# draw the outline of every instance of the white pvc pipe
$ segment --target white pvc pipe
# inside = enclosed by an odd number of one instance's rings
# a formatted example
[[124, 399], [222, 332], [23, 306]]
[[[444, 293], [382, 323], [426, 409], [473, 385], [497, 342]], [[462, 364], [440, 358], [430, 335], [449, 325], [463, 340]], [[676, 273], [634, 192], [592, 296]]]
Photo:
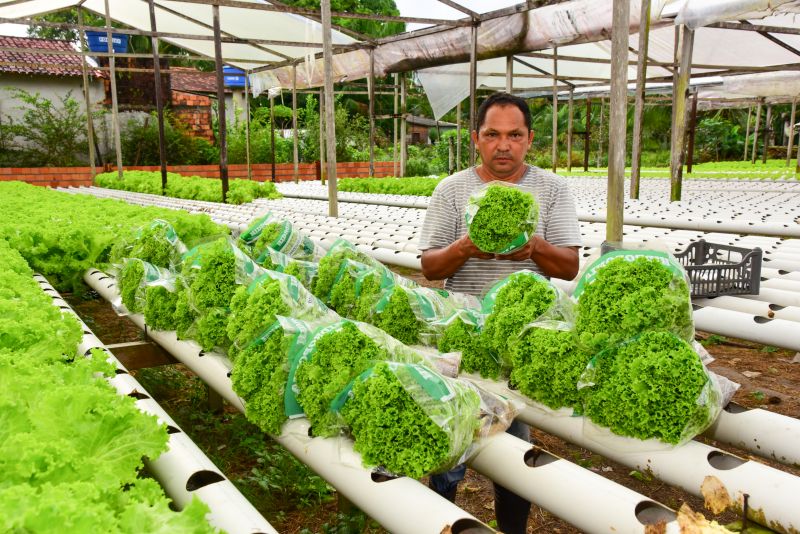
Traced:
[[764, 344], [800, 351], [800, 338], [797, 334], [797, 326], [796, 322], [779, 319], [770, 319], [754, 316], [748, 313], [711, 307], [704, 307], [694, 311], [693, 316], [696, 329], [730, 337], [742, 338]]
[[[175, 422], [146, 391], [138, 381], [126, 372], [124, 367], [57, 293], [42, 275], [35, 275], [34, 279], [52, 296], [62, 312], [72, 314], [83, 329], [84, 335], [79, 347], [79, 354], [85, 354], [93, 348], [101, 349], [109, 356], [108, 360], [117, 365], [118, 373], [107, 381], [122, 395], [135, 396], [137, 409], [155, 416], [169, 428], [168, 450], [155, 459], [147, 459], [145, 464], [180, 510], [187, 506], [195, 495], [209, 507], [210, 512], [207, 518], [209, 524], [232, 534], [250, 534], [254, 533], [277, 534], [277, 532], [244, 497], [229, 480], [225, 478], [214, 464], [180, 428]], [[211, 482], [194, 491], [189, 491], [188, 482], [200, 476]], [[102, 287], [111, 292], [114, 285], [96, 275], [97, 289]]]
[[769, 308], [769, 303], [756, 300], [739, 298], [731, 296], [719, 296], [721, 297], [692, 299], [692, 303], [703, 307], [709, 307], [735, 311], [768, 318], [774, 317], [774, 312]]
[[761, 300], [773, 304], [777, 304], [783, 306], [800, 306], [800, 293], [796, 293], [789, 291], [765, 287], [760, 289], [759, 295], [742, 295], [739, 297], [753, 300]]
[[[450, 525], [455, 533], [471, 526], [476, 534], [493, 531], [472, 516], [418, 482], [405, 477], [383, 482], [374, 481], [372, 472], [362, 467], [360, 457], [352, 450], [352, 442], [343, 438], [309, 438], [309, 425], [305, 418], [287, 421], [276, 440], [330, 483], [366, 513], [392, 532], [441, 532]], [[203, 379], [213, 389], [239, 410], [244, 412], [244, 404], [233, 391], [228, 373], [230, 364], [226, 357], [213, 353], [207, 353], [200, 357], [196, 343], [176, 340], [174, 332], [160, 332], [148, 330], [149, 336]], [[83, 279], [104, 298], [110, 302], [118, 296], [116, 289], [97, 281], [103, 273], [90, 269]], [[129, 316], [141, 329], [144, 325], [141, 314]]]
[[742, 459], [697, 441], [691, 441], [679, 447], [668, 446], [655, 440], [644, 441], [614, 435], [583, 417], [574, 417], [571, 410], [564, 409], [556, 412], [534, 403], [498, 382], [479, 380], [480, 384], [488, 390], [519, 400], [526, 405], [518, 418], [529, 424], [637, 470], [648, 471], [661, 480], [695, 495], [702, 496], [701, 488], [706, 477], [716, 477], [722, 484], [731, 499], [741, 510], [743, 493], [749, 494], [749, 506], [755, 520], [755, 513], [763, 514], [762, 521], [770, 527], [781, 532], [796, 532], [800, 527], [800, 508], [797, 504], [797, 497], [800, 493], [800, 478], [756, 462]]

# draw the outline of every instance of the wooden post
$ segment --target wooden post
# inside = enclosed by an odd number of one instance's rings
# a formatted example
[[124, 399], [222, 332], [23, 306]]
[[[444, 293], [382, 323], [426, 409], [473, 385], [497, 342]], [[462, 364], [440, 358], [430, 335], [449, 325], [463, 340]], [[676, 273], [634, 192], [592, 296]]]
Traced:
[[275, 183], [276, 179], [276, 170], [275, 165], [276, 165], [275, 142], [275, 129], [274, 106], [274, 97], [269, 97], [270, 111], [270, 136], [271, 158], [271, 182]]
[[591, 100], [587, 94], [586, 101], [586, 115], [585, 120], [584, 143], [584, 172], [588, 172], [590, 155], [590, 131], [591, 109]]
[[394, 86], [393, 125], [393, 173], [396, 178], [400, 175], [398, 165], [398, 118], [397, 118], [399, 111], [399, 86], [400, 82], [399, 73], [394, 73]]
[[787, 146], [786, 165], [787, 167], [790, 166], [795, 131], [794, 128], [796, 116], [796, 110], [797, 98], [795, 97], [792, 101], [792, 105], [790, 115], [789, 133], [789, 137]]
[[800, 174], [800, 141], [798, 141], [797, 149], [796, 162], [795, 172], [796, 174]]
[[760, 126], [761, 112], [762, 103], [763, 99], [760, 99], [757, 106], [756, 119], [753, 132], [753, 140], [751, 152], [751, 164], [755, 164], [756, 158], [757, 158], [758, 136]]
[[698, 91], [694, 89], [693, 94], [691, 112], [691, 117], [690, 128], [688, 134], [687, 165], [687, 173], [691, 173], [692, 171], [694, 148], [697, 120]]
[[327, 156], [329, 217], [338, 217], [337, 185], [336, 166], [336, 143], [335, 118], [332, 61], [331, 10], [331, 0], [321, 0], [322, 12], [323, 38], [325, 112]]
[[[89, 161], [90, 165], [92, 179], [96, 176], [95, 148], [94, 141], [94, 132], [91, 101], [90, 95], [86, 57], [81, 57], [82, 71], [83, 89], [87, 119], [87, 140]], [[82, 51], [88, 51], [88, 46], [86, 42], [85, 32], [81, 29], [79, 33]], [[83, 26], [83, 7], [77, 7], [78, 22], [79, 26]]]
[[558, 81], [557, 77], [558, 55], [557, 47], [553, 47], [553, 76], [552, 99], [552, 147], [551, 151], [552, 159], [552, 171], [557, 173], [558, 160], [558, 103]]
[[402, 75], [400, 77], [400, 112], [401, 116], [400, 129], [400, 177], [406, 177], [407, 153], [407, 92], [406, 77]]
[[766, 115], [763, 133], [763, 143], [762, 164], [766, 164], [768, 153], [769, 142], [770, 138], [770, 134], [772, 130], [772, 105], [767, 105]]
[[460, 100], [457, 106], [456, 129], [456, 172], [459, 172], [461, 169], [461, 149], [462, 145], [461, 140], [461, 124], [462, 104]]
[[[477, 70], [477, 25], [473, 24], [471, 28], [470, 66], [469, 74], [470, 104], [469, 133], [476, 131], [476, 122], [477, 104], [476, 100]], [[470, 147], [469, 162], [470, 166], [474, 166], [476, 161], [476, 148], [470, 133]]]
[[113, 40], [109, 4], [109, 0], [104, 0], [105, 10], [105, 22], [107, 41], [107, 51], [109, 55], [109, 64], [110, 86], [112, 101], [112, 113], [114, 136], [118, 177], [121, 181], [123, 177], [122, 152], [121, 148], [120, 129], [118, 107], [118, 102], [116, 80], [115, 60], [113, 48]]
[[299, 183], [299, 161], [298, 138], [297, 115], [297, 74], [296, 63], [293, 67], [292, 98], [292, 117], [293, 139], [293, 178], [295, 183]]
[[154, 72], [155, 84], [155, 95], [157, 111], [157, 115], [159, 142], [159, 149], [160, 167], [162, 187], [162, 195], [166, 195], [167, 183], [166, 145], [164, 127], [164, 107], [162, 97], [162, 83], [160, 70], [159, 49], [159, 41], [155, 34], [157, 31], [154, 0], [148, 0], [151, 31], [151, 44], [153, 51]]
[[511, 94], [513, 90], [513, 55], [511, 55], [506, 57], [506, 76], [505, 89], [507, 93]]
[[642, 0], [641, 6], [637, 63], [637, 74], [635, 94], [635, 102], [632, 141], [631, 172], [630, 198], [639, 199], [640, 183], [641, 161], [644, 119], [644, 104], [646, 77], [648, 62], [650, 21], [651, 13], [651, 0]]
[[625, 162], [627, 120], [627, 76], [629, 45], [629, 20], [630, 2], [626, 0], [614, 0], [611, 61], [611, 81], [609, 107], [608, 184], [606, 242], [621, 242], [623, 237], [624, 203]]
[[605, 137], [604, 126], [604, 114], [605, 116], [604, 105], [605, 101], [604, 97], [600, 97], [600, 102], [599, 130], [598, 141], [598, 149], [596, 161], [596, 167], [600, 168], [602, 165], [602, 157], [604, 141]]
[[220, 176], [222, 183], [222, 203], [226, 202], [229, 185], [228, 180], [227, 145], [227, 129], [226, 118], [223, 68], [221, 46], [221, 36], [219, 16], [219, 5], [212, 5], [213, 15], [213, 22], [216, 80], [218, 107], [219, 139], [220, 161]]
[[374, 49], [370, 49], [369, 54], [369, 66], [370, 70], [368, 80], [368, 103], [369, 125], [369, 176], [373, 178], [375, 174], [374, 157], [375, 131], [374, 104], [375, 93], [374, 60]]
[[671, 145], [671, 178], [670, 201], [680, 201], [682, 192], [682, 177], [683, 169], [686, 123], [686, 106], [687, 92], [691, 69], [691, 60], [693, 47], [694, 31], [685, 26], [680, 26], [681, 35], [680, 42], [679, 71], [676, 83], [673, 88], [673, 119]]
[[250, 90], [249, 81], [249, 73], [245, 72], [245, 110], [246, 146], [245, 144], [246, 152], [246, 160], [247, 176], [249, 180], [252, 180], [251, 149], [250, 124], [250, 111], [249, 94]]
[[748, 152], [750, 131], [752, 108], [751, 104], [748, 108], [748, 113], [746, 127], [746, 136], [744, 145], [744, 150], [743, 161], [748, 161]]
[[450, 136], [448, 146], [448, 174], [453, 174], [455, 168], [454, 139]]
[[573, 122], [574, 104], [573, 100], [574, 94], [574, 88], [570, 87], [569, 91], [568, 110], [568, 123], [567, 146], [567, 171], [571, 172], [572, 165], [571, 162], [573, 134]]
[[325, 154], [326, 150], [324, 110], [324, 90], [320, 89], [319, 112], [319, 155], [321, 184], [325, 185], [327, 173], [326, 164], [326, 158]]

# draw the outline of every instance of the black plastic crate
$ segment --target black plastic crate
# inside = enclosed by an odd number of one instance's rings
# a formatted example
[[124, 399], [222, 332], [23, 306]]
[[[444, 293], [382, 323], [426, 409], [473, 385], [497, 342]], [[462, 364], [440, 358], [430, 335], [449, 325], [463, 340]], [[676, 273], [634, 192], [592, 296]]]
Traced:
[[759, 294], [762, 257], [761, 248], [750, 249], [706, 242], [705, 240], [699, 240], [692, 243], [682, 252], [674, 254], [685, 269], [691, 281], [691, 297], [713, 297], [725, 295]]

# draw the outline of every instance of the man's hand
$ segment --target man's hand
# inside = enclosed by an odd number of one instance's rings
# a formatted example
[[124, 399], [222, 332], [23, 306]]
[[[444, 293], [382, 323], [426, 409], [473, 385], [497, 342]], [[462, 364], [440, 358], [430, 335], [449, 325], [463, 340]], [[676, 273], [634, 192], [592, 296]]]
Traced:
[[495, 254], [481, 251], [474, 243], [471, 239], [468, 234], [466, 234], [452, 244], [461, 256], [466, 259], [474, 258], [485, 259], [491, 259], [495, 258]]
[[497, 260], [516, 261], [522, 261], [530, 259], [533, 259], [539, 238], [533, 236], [522, 248], [507, 254], [499, 254], [494, 256]]

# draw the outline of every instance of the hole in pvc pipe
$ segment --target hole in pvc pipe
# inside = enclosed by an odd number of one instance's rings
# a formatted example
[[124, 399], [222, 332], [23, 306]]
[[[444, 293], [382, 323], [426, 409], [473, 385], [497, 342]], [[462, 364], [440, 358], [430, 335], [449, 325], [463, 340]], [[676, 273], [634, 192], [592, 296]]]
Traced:
[[225, 480], [223, 476], [216, 472], [207, 470], [203, 470], [196, 472], [190, 476], [186, 483], [186, 490], [192, 492], [214, 483]]
[[558, 460], [558, 458], [538, 447], [534, 447], [525, 452], [524, 459], [525, 464], [530, 467], [540, 467], [554, 462]]
[[396, 479], [402, 477], [399, 477], [373, 471], [370, 475], [373, 482], [380, 483], [385, 482]]
[[474, 519], [470, 518], [461, 518], [454, 522], [449, 531], [453, 534], [481, 534], [494, 532], [494, 530]]
[[727, 412], [732, 414], [743, 413], [749, 411], [749, 409], [738, 404], [734, 402], [729, 402], [723, 409]]
[[758, 316], [754, 316], [754, 321], [758, 324], [765, 324], [770, 322], [774, 319], [770, 319], [765, 317]]
[[101, 276], [97, 279], [100, 281], [110, 278], [107, 276]]
[[179, 433], [182, 431], [176, 427], [171, 425], [167, 425], [167, 430], [168, 434], [174, 434]]
[[775, 311], [779, 311], [784, 309], [786, 307], [785, 306], [774, 304], [769, 304], [768, 307], [770, 310]]
[[709, 464], [713, 467], [720, 470], [731, 470], [745, 463], [745, 460], [743, 460], [734, 456], [721, 451], [711, 451], [707, 458]]
[[676, 520], [676, 513], [660, 504], [652, 501], [640, 501], [635, 508], [635, 515], [638, 521], [643, 525], [655, 525], [662, 521], [669, 522]]
[[129, 397], [132, 397], [138, 400], [140, 400], [149, 399], [150, 397], [142, 393], [135, 390], [128, 394]]
[[124, 374], [128, 374], [128, 372], [126, 370], [117, 368], [115, 370], [115, 374], [118, 375]]

